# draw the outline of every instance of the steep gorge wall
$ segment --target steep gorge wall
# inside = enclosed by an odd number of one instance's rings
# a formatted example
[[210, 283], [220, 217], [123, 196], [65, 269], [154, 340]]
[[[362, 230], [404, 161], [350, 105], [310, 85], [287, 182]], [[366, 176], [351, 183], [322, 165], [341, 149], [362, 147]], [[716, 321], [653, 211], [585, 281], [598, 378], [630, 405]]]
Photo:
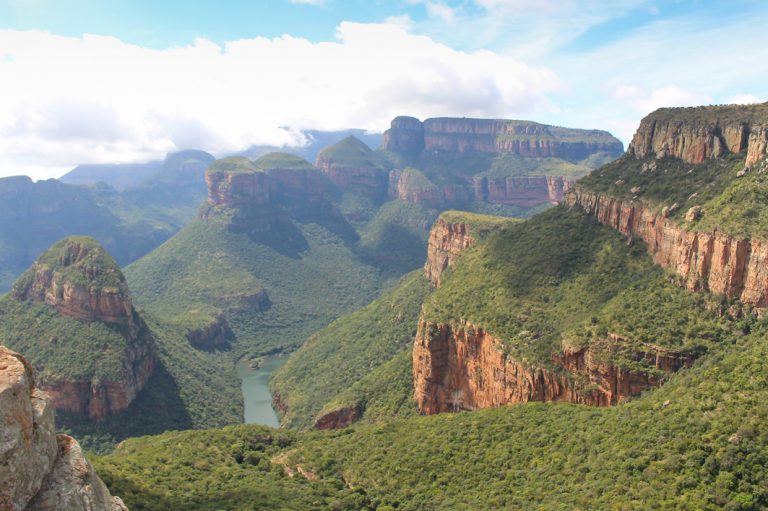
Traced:
[[438, 287], [443, 273], [449, 266], [453, 265], [462, 251], [475, 243], [475, 239], [471, 236], [469, 225], [462, 223], [450, 223], [441, 218], [437, 218], [429, 234], [427, 259], [424, 268], [425, 275], [434, 287]]
[[566, 196], [566, 203], [571, 206], [577, 205], [596, 217], [600, 223], [613, 228], [626, 236], [639, 238], [646, 242], [649, 251], [656, 263], [680, 275], [689, 289], [705, 291], [738, 298], [744, 303], [760, 308], [768, 307], [768, 242], [761, 240], [748, 240], [735, 238], [723, 232], [698, 232], [685, 229], [664, 216], [639, 203], [626, 202], [576, 187]]
[[701, 163], [710, 158], [716, 158], [726, 154], [747, 151], [746, 167], [750, 166], [768, 154], [768, 103], [760, 105], [732, 105], [678, 109], [660, 109], [644, 118], [634, 136], [627, 152], [640, 159], [652, 156], [657, 158], [674, 157], [693, 164]]
[[406, 154], [412, 154], [422, 151], [441, 151], [458, 153], [475, 152], [497, 154], [508, 153], [528, 157], [557, 157], [573, 161], [583, 160], [595, 152], [605, 152], [617, 156], [623, 151], [622, 143], [605, 131], [568, 129], [545, 125], [529, 121], [456, 118], [432, 118], [421, 122], [413, 117], [400, 117], [393, 119], [390, 129], [384, 133], [383, 149]]
[[[464, 410], [471, 410], [532, 401], [558, 401], [598, 406], [612, 406], [651, 387], [659, 386], [661, 381], [650, 374], [627, 370], [599, 360], [588, 347], [567, 351], [554, 357], [553, 362], [560, 370], [526, 366], [505, 353], [503, 342], [480, 327], [462, 321], [458, 327], [430, 322], [421, 318], [419, 324], [413, 350], [413, 377], [416, 401], [422, 414], [430, 414]], [[672, 351], [647, 345], [643, 350], [635, 353], [635, 358], [665, 372], [672, 372], [691, 363], [692, 359]], [[614, 335], [610, 340], [617, 350], [626, 341]], [[578, 380], [589, 382], [577, 385]]]
[[0, 345], [0, 437], [3, 441], [0, 445], [0, 459], [4, 460], [0, 465], [0, 509], [13, 511], [128, 511], [119, 498], [112, 497], [104, 484], [84, 457], [77, 441], [66, 435], [56, 435], [52, 401], [46, 393], [37, 388], [31, 367], [22, 356]]

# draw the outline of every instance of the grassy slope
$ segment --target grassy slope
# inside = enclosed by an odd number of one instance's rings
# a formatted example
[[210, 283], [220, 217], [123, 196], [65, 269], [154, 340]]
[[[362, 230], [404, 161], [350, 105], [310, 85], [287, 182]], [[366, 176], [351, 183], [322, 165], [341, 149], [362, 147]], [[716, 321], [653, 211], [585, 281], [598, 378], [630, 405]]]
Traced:
[[[207, 221], [194, 221], [176, 236], [147, 256], [127, 268], [125, 272], [137, 302], [158, 316], [184, 326], [198, 326], [220, 311], [225, 313], [239, 341], [237, 348], [239, 352], [267, 353], [278, 350], [294, 350], [311, 333], [325, 326], [333, 319], [366, 303], [374, 296], [379, 285], [378, 271], [360, 262], [343, 239], [318, 224], [296, 224], [294, 234], [307, 243], [305, 251], [290, 251], [284, 246], [254, 241], [246, 235], [232, 232], [227, 229], [224, 218], [214, 218]], [[268, 291], [272, 305], [267, 311], [259, 311], [257, 306], [239, 302], [238, 296], [256, 292], [263, 288]]]
[[[325, 433], [295, 434], [248, 426], [129, 440], [111, 456], [95, 460], [97, 469], [115, 494], [123, 495], [131, 509], [242, 509], [258, 499], [289, 509], [389, 509], [414, 510], [443, 509], [617, 509], [638, 510], [653, 509], [756, 510], [768, 506], [768, 430], [768, 381], [763, 361], [768, 355], [765, 326], [750, 323], [752, 333], [743, 337], [728, 336], [691, 368], [674, 375], [664, 387], [615, 408], [595, 408], [564, 404], [526, 404], [473, 412], [422, 417]], [[320, 482], [275, 477], [276, 466], [268, 468], [263, 459], [277, 457], [316, 472], [322, 478]], [[357, 490], [358, 508], [341, 502], [351, 497], [341, 479]], [[237, 462], [238, 454], [255, 451], [256, 465]], [[307, 494], [324, 496], [307, 504]], [[749, 321], [731, 326], [743, 330]]]
[[[709, 160], [696, 166], [671, 158], [655, 161], [651, 159], [639, 160], [626, 156], [604, 167], [581, 180], [578, 184], [583, 188], [625, 200], [633, 199], [658, 211], [665, 206], [670, 207], [677, 202], [678, 207], [669, 217], [689, 229], [703, 231], [721, 230], [738, 237], [768, 239], [768, 210], [764, 206], [768, 197], [768, 175], [764, 173], [765, 166], [755, 168], [739, 179], [736, 174], [744, 168], [744, 154]], [[688, 223], [684, 218], [686, 213], [692, 206], [702, 206], [704, 213], [700, 220]], [[643, 166], [656, 163], [656, 170], [643, 170]], [[641, 190], [632, 192], [637, 186]]]
[[[274, 376], [271, 385], [273, 390], [279, 393], [289, 411], [282, 419], [283, 425], [290, 427], [304, 427], [311, 426], [320, 410], [343, 391], [365, 377], [371, 372], [410, 346], [415, 332], [420, 306], [429, 291], [429, 284], [418, 270], [404, 277], [398, 286], [386, 292], [379, 298], [367, 306], [335, 321], [309, 338], [305, 343]], [[362, 391], [354, 405], [365, 405], [366, 393]]]
[[[580, 211], [556, 207], [528, 221], [513, 225], [464, 252], [458, 264], [445, 273], [441, 285], [424, 305], [424, 318], [435, 322], [453, 323], [461, 319], [485, 328], [505, 342], [510, 354], [520, 361], [535, 366], [550, 366], [551, 354], [560, 350], [562, 338], [581, 344], [602, 340], [608, 332], [626, 336], [637, 342], [648, 341], [698, 353], [706, 349], [721, 332], [704, 307], [715, 308], [720, 301], [705, 295], [692, 295], [678, 288], [662, 270], [653, 265], [641, 243], [627, 246], [626, 240], [612, 230], [598, 225], [595, 220]], [[629, 360], [615, 360], [616, 364], [631, 364]]]

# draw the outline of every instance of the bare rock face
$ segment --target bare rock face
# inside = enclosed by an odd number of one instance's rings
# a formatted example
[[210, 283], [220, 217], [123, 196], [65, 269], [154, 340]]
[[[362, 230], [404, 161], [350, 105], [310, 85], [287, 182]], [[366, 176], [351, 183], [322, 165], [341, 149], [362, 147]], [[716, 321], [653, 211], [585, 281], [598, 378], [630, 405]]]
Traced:
[[378, 155], [364, 143], [352, 135], [337, 143], [324, 149], [318, 154], [315, 164], [335, 185], [345, 190], [354, 190], [379, 201], [387, 195], [388, 174], [385, 169], [380, 163]]
[[554, 204], [562, 201], [565, 192], [573, 186], [574, 180], [558, 176], [532, 176], [528, 177], [503, 177], [497, 178], [477, 177], [473, 179], [474, 200], [496, 204], [514, 205], [525, 208], [529, 208], [541, 204], [550, 203]]
[[434, 287], [439, 287], [441, 275], [449, 266], [453, 265], [462, 251], [475, 243], [475, 239], [471, 236], [469, 225], [462, 223], [450, 223], [441, 218], [437, 218], [429, 234], [427, 259], [424, 268], [425, 275]]
[[[505, 354], [502, 341], [479, 327], [463, 322], [455, 328], [445, 324], [436, 324], [420, 319], [413, 351], [413, 375], [416, 401], [422, 414], [429, 414], [465, 410], [472, 410], [533, 401], [559, 401], [598, 406], [611, 406], [650, 387], [658, 386], [662, 382], [644, 373], [624, 370], [599, 361], [588, 347], [565, 352], [554, 358], [553, 362], [561, 367], [563, 372], [527, 366]], [[653, 346], [645, 346], [635, 357], [669, 373], [692, 363], [689, 358], [672, 351]], [[590, 384], [588, 388], [575, 386], [573, 376], [586, 377]], [[605, 340], [618, 346], [627, 341], [617, 336]]]
[[345, 407], [323, 415], [316, 420], [314, 427], [321, 430], [336, 429], [342, 429], [350, 425], [359, 419], [362, 413], [359, 407], [354, 407]]
[[134, 308], [125, 279], [114, 261], [94, 239], [85, 237], [71, 237], [60, 241], [43, 254], [13, 287], [13, 296], [20, 301], [29, 300], [49, 306], [63, 316], [86, 322], [101, 322], [116, 325], [126, 339], [126, 347], [122, 362], [122, 378], [117, 381], [74, 381], [64, 378], [46, 381], [43, 387], [53, 398], [56, 408], [77, 413], [98, 421], [110, 414], [126, 409], [152, 375], [157, 361], [156, 345], [148, 328]]
[[0, 509], [11, 511], [40, 511], [45, 510], [68, 511], [128, 511], [121, 500], [112, 496], [84, 458], [79, 446], [75, 440], [65, 435], [56, 436], [52, 402], [49, 396], [35, 386], [32, 369], [22, 356], [0, 345], [0, 461]]
[[747, 151], [747, 167], [768, 155], [768, 103], [759, 105], [733, 105], [687, 108], [669, 108], [657, 110], [643, 119], [628, 149], [628, 153], [640, 159], [652, 156], [657, 158], [674, 157], [693, 164], [701, 163], [708, 159], [722, 156], [726, 154]]
[[611, 227], [625, 235], [642, 239], [646, 242], [649, 251], [656, 263], [682, 276], [687, 288], [715, 293], [738, 298], [744, 303], [760, 308], [768, 307], [768, 242], [756, 239], [751, 240], [739, 239], [722, 232], [695, 232], [673, 222], [662, 213], [658, 214], [638, 203], [628, 203], [576, 187], [566, 198], [566, 204], [577, 205], [596, 217], [602, 224]]
[[497, 154], [506, 153], [529, 157], [557, 157], [573, 161], [583, 160], [595, 152], [605, 152], [618, 157], [624, 150], [620, 141], [603, 130], [579, 130], [550, 126], [528, 121], [456, 118], [432, 118], [420, 123], [417, 119], [409, 117], [397, 117], [392, 121], [390, 129], [384, 133], [383, 149], [404, 154], [411, 154], [421, 151], [441, 151], [458, 153], [475, 152]]
[[189, 343], [195, 348], [208, 351], [213, 350], [224, 350], [229, 348], [231, 342], [235, 337], [227, 322], [225, 317], [220, 313], [211, 323], [202, 327], [192, 330], [186, 334]]

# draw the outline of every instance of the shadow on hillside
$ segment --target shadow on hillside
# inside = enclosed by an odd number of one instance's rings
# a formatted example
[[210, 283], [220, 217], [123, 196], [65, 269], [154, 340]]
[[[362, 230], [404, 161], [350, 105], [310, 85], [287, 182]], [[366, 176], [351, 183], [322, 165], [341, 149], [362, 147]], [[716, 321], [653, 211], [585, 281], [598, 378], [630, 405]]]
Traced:
[[108, 449], [111, 444], [121, 441], [129, 437], [158, 434], [170, 430], [192, 429], [192, 421], [180, 396], [180, 390], [174, 378], [167, 370], [159, 360], [156, 369], [145, 387], [125, 411], [110, 416], [101, 422], [94, 422], [76, 414], [64, 412], [57, 412], [57, 426], [71, 434], [82, 443], [85, 449], [98, 452]]

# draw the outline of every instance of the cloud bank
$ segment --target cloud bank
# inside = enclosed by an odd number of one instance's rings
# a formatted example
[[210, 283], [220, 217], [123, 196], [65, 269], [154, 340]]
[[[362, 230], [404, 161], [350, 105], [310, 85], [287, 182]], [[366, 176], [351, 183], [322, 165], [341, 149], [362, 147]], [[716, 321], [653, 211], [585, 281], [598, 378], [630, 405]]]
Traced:
[[187, 46], [158, 50], [124, 43], [112, 37], [88, 35], [78, 38], [33, 31], [0, 31], [0, 175], [25, 173], [39, 178], [60, 174], [78, 163], [148, 160], [178, 149], [194, 147], [217, 153], [235, 152], [254, 144], [294, 144], [301, 140], [297, 130], [312, 128], [329, 130], [356, 127], [382, 131], [394, 115], [520, 116], [547, 107], [547, 94], [563, 87], [555, 74], [546, 68], [530, 66], [510, 57], [486, 51], [460, 52], [424, 36], [412, 35], [403, 24], [361, 24], [345, 22], [338, 26], [336, 41], [316, 43], [288, 36], [233, 41], [220, 46], [202, 38]]

